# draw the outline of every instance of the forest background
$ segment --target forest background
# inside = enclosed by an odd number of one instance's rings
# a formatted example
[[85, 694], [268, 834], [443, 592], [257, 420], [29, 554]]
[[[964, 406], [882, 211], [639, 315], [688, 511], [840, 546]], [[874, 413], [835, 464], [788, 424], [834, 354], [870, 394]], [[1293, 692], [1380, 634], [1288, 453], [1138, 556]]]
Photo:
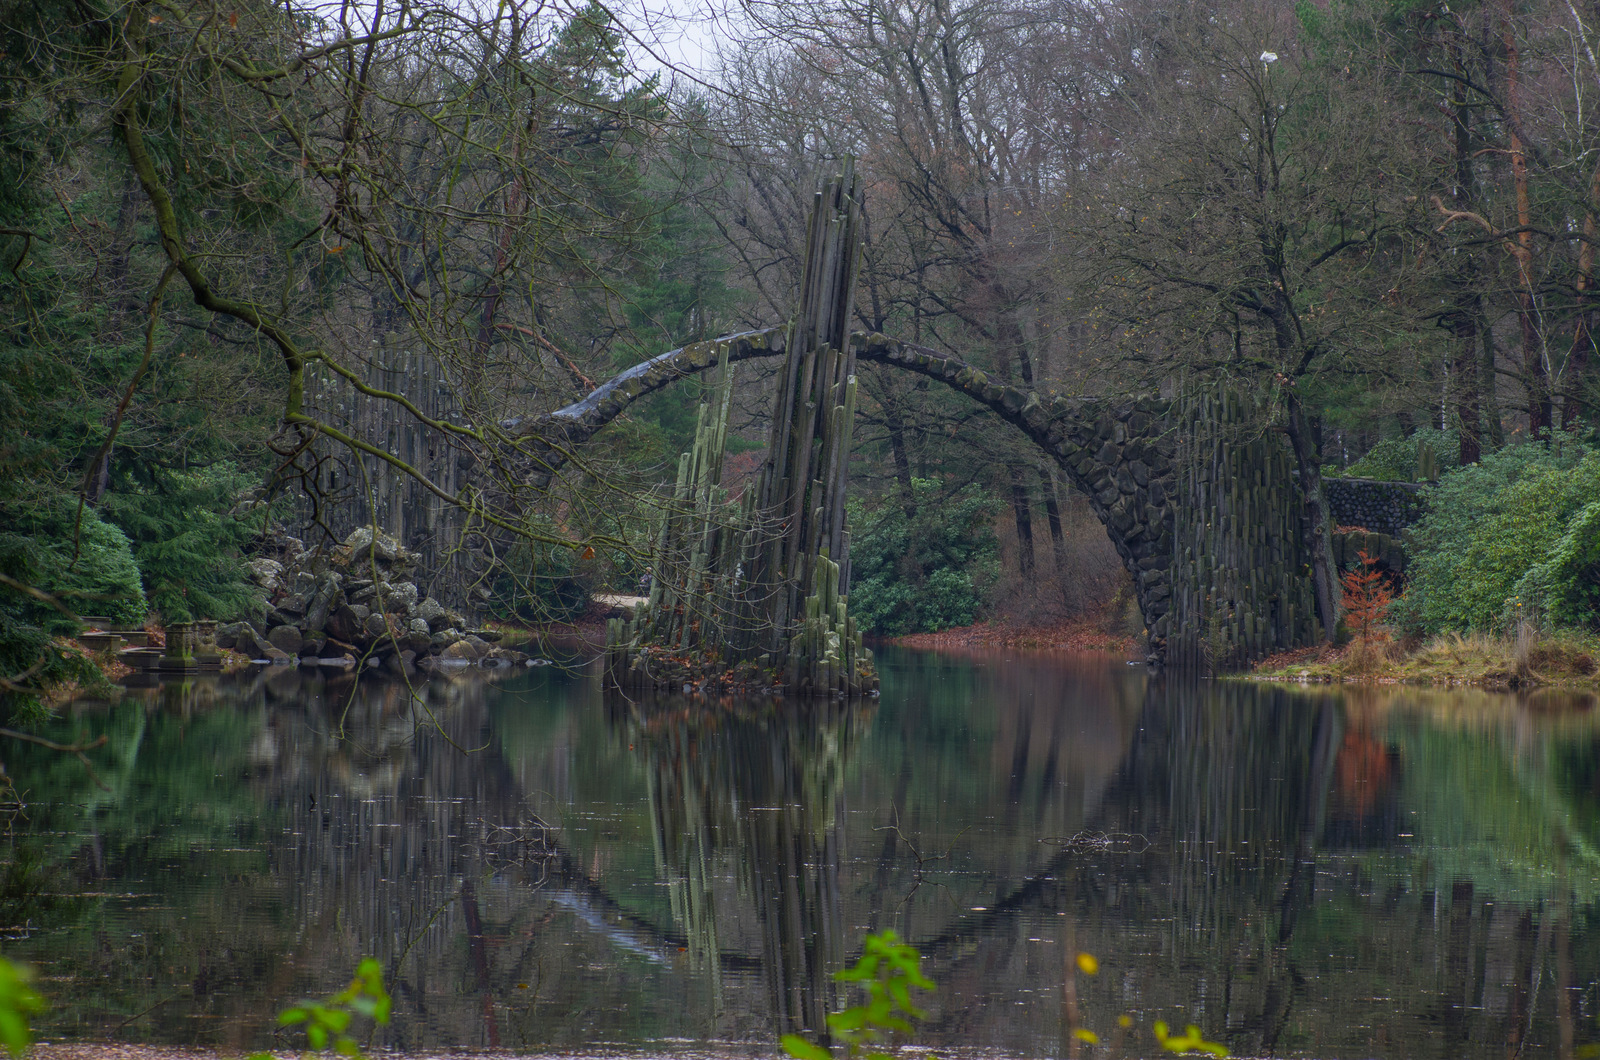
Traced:
[[[1600, 5], [1571, 2], [1076, 3], [1065, 0], [749, 0], [712, 73], [667, 79], [639, 72], [640, 44], [604, 6], [259, 0], [0, 0], [0, 672], [7, 692], [28, 694], [72, 674], [63, 607], [123, 621], [250, 618], [266, 608], [244, 559], [375, 523], [421, 554], [420, 589], [452, 606], [524, 622], [573, 616], [596, 590], [630, 591], [645, 573], [655, 522], [693, 428], [700, 385], [690, 380], [641, 404], [544, 481], [540, 416], [580, 398], [618, 370], [678, 345], [784, 320], [798, 289], [804, 218], [818, 177], [854, 155], [865, 193], [858, 324], [964, 358], [1004, 382], [1049, 394], [1104, 396], [1215, 384], [1249, 392], [1293, 445], [1303, 489], [1336, 474], [1444, 481], [1412, 543], [1416, 573], [1396, 619], [1417, 632], [1502, 629], [1510, 616], [1593, 630], [1600, 621], [1595, 255], [1600, 236]], [[1126, 575], [1088, 506], [1022, 437], [924, 381], [863, 365], [853, 476], [854, 613], [880, 634], [937, 629], [996, 614], [1021, 623], [1127, 611]], [[759, 364], [740, 375], [728, 474], [735, 484], [758, 465], [770, 389]]]

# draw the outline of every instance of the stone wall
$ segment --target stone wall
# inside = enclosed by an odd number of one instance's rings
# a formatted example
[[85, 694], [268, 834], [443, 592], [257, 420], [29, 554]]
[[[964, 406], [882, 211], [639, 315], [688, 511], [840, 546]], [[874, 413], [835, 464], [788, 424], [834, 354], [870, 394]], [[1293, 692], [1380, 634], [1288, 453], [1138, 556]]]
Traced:
[[1420, 518], [1425, 508], [1425, 494], [1428, 484], [1392, 482], [1360, 478], [1344, 478], [1326, 477], [1324, 481], [1324, 491], [1333, 525], [1359, 527], [1373, 533], [1399, 538], [1402, 531]]

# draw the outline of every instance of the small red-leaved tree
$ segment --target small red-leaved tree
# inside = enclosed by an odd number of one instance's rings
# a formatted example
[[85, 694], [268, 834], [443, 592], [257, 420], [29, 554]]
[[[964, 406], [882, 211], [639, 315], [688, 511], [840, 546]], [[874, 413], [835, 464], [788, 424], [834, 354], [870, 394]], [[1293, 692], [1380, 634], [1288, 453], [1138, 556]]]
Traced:
[[1355, 637], [1365, 644], [1382, 635], [1381, 627], [1393, 598], [1386, 575], [1376, 569], [1377, 559], [1363, 550], [1358, 553], [1359, 565], [1342, 575], [1343, 597], [1349, 627]]

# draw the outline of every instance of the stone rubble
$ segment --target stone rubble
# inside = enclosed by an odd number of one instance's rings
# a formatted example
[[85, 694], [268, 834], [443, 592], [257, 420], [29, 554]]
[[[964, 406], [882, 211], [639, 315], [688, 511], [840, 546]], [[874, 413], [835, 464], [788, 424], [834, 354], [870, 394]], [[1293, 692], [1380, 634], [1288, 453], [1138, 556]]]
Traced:
[[219, 625], [216, 644], [253, 658], [284, 664], [303, 659], [381, 666], [401, 674], [415, 667], [470, 663], [487, 666], [533, 663], [527, 654], [499, 647], [500, 631], [472, 628], [466, 618], [430, 597], [421, 598], [413, 577], [419, 557], [384, 532], [358, 527], [334, 550], [307, 549], [295, 538], [282, 538], [282, 561], [261, 556], [249, 562], [250, 577], [267, 595], [267, 610], [260, 620]]

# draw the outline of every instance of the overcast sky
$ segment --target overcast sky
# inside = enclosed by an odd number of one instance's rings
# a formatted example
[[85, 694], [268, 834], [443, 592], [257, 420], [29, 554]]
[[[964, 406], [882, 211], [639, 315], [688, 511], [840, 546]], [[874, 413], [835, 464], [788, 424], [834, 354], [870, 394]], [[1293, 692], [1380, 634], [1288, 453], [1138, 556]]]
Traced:
[[718, 44], [727, 40], [739, 22], [739, 6], [731, 0], [603, 0], [613, 15], [626, 26], [633, 39], [628, 41], [628, 51], [644, 74], [659, 73], [666, 82], [676, 70], [708, 81], [716, 69]]

